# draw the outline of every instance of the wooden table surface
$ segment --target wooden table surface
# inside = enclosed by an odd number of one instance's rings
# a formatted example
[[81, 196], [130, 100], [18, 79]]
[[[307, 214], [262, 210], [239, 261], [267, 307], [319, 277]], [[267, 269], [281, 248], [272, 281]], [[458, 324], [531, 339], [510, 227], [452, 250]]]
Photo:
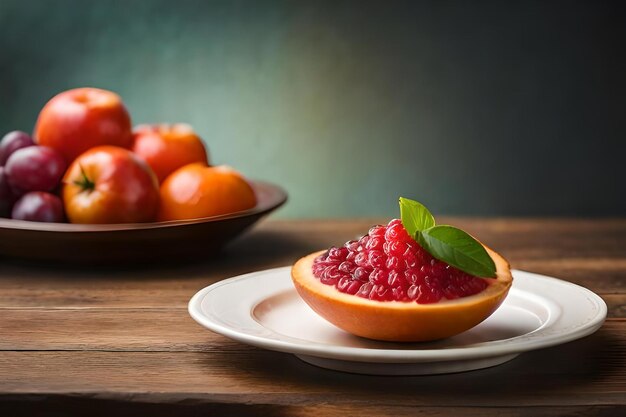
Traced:
[[0, 416], [85, 414], [90, 415], [202, 415], [327, 416], [342, 415], [377, 416], [385, 414], [415, 415], [418, 408], [424, 416], [485, 416], [626, 415], [626, 220], [502, 219], [446, 219], [474, 234], [506, 256], [515, 268], [551, 275], [586, 286], [602, 296], [609, 306], [609, 318], [597, 333], [573, 343], [525, 354], [503, 365], [483, 370], [447, 375], [412, 377], [380, 377], [348, 374], [315, 368], [290, 355], [249, 347], [203, 329], [187, 315], [187, 302], [197, 290], [224, 278], [256, 270], [287, 265], [303, 254], [351, 239], [377, 221], [371, 219], [332, 221], [266, 221], [231, 245], [218, 258], [197, 263], [108, 268], [54, 267], [2, 260], [0, 270]]

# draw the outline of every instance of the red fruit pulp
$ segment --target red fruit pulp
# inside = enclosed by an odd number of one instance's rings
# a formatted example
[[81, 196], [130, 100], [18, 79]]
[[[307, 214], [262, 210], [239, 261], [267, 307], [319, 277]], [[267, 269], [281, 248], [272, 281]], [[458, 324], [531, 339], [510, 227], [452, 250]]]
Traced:
[[436, 303], [442, 299], [454, 299], [469, 296], [483, 291], [488, 285], [485, 280], [468, 274], [434, 258], [427, 252], [406, 232], [399, 219], [394, 219], [386, 226], [375, 226], [370, 229], [369, 233], [358, 240], [350, 241], [340, 248], [333, 247], [313, 262], [313, 274], [324, 284], [334, 286], [341, 292], [379, 301], [395, 301], [416, 302], [420, 304]]

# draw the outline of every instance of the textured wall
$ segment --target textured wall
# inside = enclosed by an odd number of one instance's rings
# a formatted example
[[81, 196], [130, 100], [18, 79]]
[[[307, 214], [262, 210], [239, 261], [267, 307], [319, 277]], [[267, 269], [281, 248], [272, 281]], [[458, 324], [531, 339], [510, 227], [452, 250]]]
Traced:
[[122, 94], [136, 122], [184, 121], [192, 124], [205, 139], [215, 163], [229, 163], [252, 177], [278, 182], [288, 190], [292, 199], [279, 215], [311, 217], [363, 215], [395, 215], [397, 195], [418, 198], [438, 213], [484, 215], [626, 215], [624, 144], [626, 137], [626, 12], [618, 2], [470, 2], [172, 1], [42, 1], [4, 0], [0, 3], [0, 130], [31, 129], [39, 109], [54, 93], [76, 86], [100, 86]]

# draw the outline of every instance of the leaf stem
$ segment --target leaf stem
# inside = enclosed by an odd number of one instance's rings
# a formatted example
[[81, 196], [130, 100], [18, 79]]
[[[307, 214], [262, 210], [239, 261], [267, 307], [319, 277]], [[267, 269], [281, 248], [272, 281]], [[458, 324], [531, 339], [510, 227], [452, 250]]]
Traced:
[[81, 178], [77, 180], [76, 179], [73, 183], [78, 186], [84, 191], [90, 192], [94, 190], [95, 188], [95, 182], [90, 179], [89, 178], [84, 168], [80, 163], [79, 166], [81, 173]]

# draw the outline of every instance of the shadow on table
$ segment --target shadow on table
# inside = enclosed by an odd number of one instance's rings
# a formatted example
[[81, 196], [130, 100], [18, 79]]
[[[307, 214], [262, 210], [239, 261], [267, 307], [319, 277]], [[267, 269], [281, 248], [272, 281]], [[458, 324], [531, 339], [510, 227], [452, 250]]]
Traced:
[[158, 279], [204, 272], [218, 275], [231, 276], [246, 272], [291, 264], [300, 257], [321, 248], [314, 242], [304, 237], [267, 230], [259, 230], [238, 238], [216, 253], [207, 253], [202, 258], [191, 261], [178, 259], [155, 259], [150, 262], [128, 264], [102, 265], [75, 264], [69, 259], [65, 262], [38, 262], [16, 259], [0, 258], [0, 273], [8, 273], [17, 277], [21, 275], [32, 277], [44, 276], [51, 279], [58, 275], [66, 279], [70, 277], [83, 278], [92, 278], [105, 277], [106, 279], [125, 278], [130, 274], [135, 278]]
[[[324, 416], [324, 410], [332, 410], [334, 415], [340, 415], [342, 409], [356, 411], [364, 417], [381, 415], [380, 409], [397, 416], [422, 415], [419, 407], [428, 407], [424, 414], [433, 415], [523, 415], [510, 411], [520, 404], [532, 407], [524, 409], [533, 415], [552, 416], [560, 410], [555, 404], [569, 404], [572, 415], [601, 416], [623, 415], [623, 406], [617, 405], [586, 406], [593, 403], [606, 404], [598, 396], [602, 391], [591, 388], [596, 384], [624, 371], [623, 343], [601, 330], [595, 334], [579, 341], [552, 348], [524, 354], [510, 362], [488, 369], [456, 374], [408, 377], [387, 377], [350, 374], [321, 369], [307, 364], [290, 355], [257, 349], [221, 365], [233, 367], [228, 373], [234, 377], [241, 374], [242, 384], [249, 385], [251, 379], [271, 385], [271, 392], [287, 392], [292, 394], [277, 401], [261, 387], [260, 393], [211, 398], [192, 395], [157, 404], [142, 401], [129, 394], [128, 402], [81, 396], [34, 395], [29, 398], [5, 396], [0, 398], [0, 415], [16, 417], [29, 416], [53, 417], [69, 415], [81, 415], [96, 417], [113, 415], [117, 417], [136, 416], [255, 416], [279, 417], [299, 415]], [[215, 367], [214, 358], [206, 354], [207, 371]], [[582, 411], [573, 407], [583, 403]]]
[[9, 397], [0, 397], [0, 415], [15, 417], [54, 417], [77, 416], [100, 417], [141, 417], [145, 416], [154, 417], [170, 416], [185, 417], [227, 416], [272, 417], [282, 417], [293, 416], [292, 411], [288, 408], [278, 405], [256, 404], [241, 404], [222, 402], [201, 403], [197, 404], [183, 402], [179, 403], [160, 404], [136, 402], [123, 402], [111, 400], [51, 395], [43, 396], [39, 399], [34, 395], [26, 401]]
[[509, 400], [523, 398], [540, 403], [547, 403], [539, 399], [552, 398], [563, 402], [565, 398], [592, 391], [591, 387], [600, 381], [609, 379], [612, 374], [624, 374], [625, 358], [618, 353], [626, 349], [624, 343], [610, 335], [606, 330], [602, 329], [595, 334], [575, 342], [547, 349], [522, 354], [511, 361], [495, 367], [468, 372], [443, 375], [417, 376], [374, 376], [351, 374], [318, 368], [301, 361], [294, 356], [260, 351], [258, 355], [249, 355], [240, 362], [229, 362], [229, 364], [237, 363], [237, 369], [233, 369], [232, 375], [255, 373], [257, 377], [270, 379], [290, 386], [297, 385], [308, 391], [317, 391], [321, 388], [333, 392], [338, 399], [345, 395], [358, 395], [365, 401], [378, 397], [390, 401], [394, 398], [400, 399], [403, 403], [451, 405], [494, 404], [507, 405]]

